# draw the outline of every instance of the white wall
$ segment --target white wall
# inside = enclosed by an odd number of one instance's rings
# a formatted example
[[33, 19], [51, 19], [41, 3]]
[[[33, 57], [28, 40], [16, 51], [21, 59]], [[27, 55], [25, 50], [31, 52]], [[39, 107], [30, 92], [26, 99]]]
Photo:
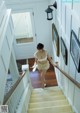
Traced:
[[[53, 54], [55, 58], [54, 60], [56, 61], [56, 59], [59, 63], [60, 68], [62, 69], [78, 82], [80, 83], [80, 73], [77, 72], [76, 68], [70, 53], [70, 38], [71, 30], [72, 28], [75, 32], [77, 36], [78, 39], [78, 32], [80, 25], [80, 4], [79, 0], [77, 3], [75, 0], [69, 0], [69, 3], [68, 0], [65, 0], [63, 3], [63, 0], [57, 0], [58, 7], [57, 11], [52, 12], [54, 13], [54, 18], [57, 18], [53, 20], [52, 19], [52, 23], [54, 22], [57, 28], [59, 35], [59, 39], [61, 39], [61, 36], [64, 40], [68, 51], [68, 65], [65, 65], [61, 52], [61, 49], [60, 51], [60, 55], [57, 59], [57, 57], [55, 53], [55, 49], [53, 47]], [[56, 69], [55, 69], [58, 81], [59, 86], [61, 87], [64, 93], [68, 99], [70, 103], [73, 107], [76, 112], [76, 113], [80, 113], [80, 104], [79, 100], [80, 96], [80, 89], [78, 88], [70, 81]], [[53, 0], [51, 0], [51, 3], [55, 1]], [[68, 2], [65, 2], [66, 1]], [[74, 1], [76, 2], [73, 2]]]
[[[3, 104], [5, 90], [7, 77], [9, 66], [12, 52], [13, 44], [13, 40], [14, 36], [13, 33], [14, 35], [13, 30], [12, 21], [11, 14], [11, 10], [6, 8], [5, 2], [3, 1], [1, 2], [0, 0], [1, 5], [0, 3], [0, 105]], [[18, 78], [17, 76], [16, 79]]]
[[17, 45], [15, 41], [16, 55], [16, 59], [32, 58], [34, 57], [33, 55], [36, 49], [36, 47], [37, 43], [41, 42], [42, 43], [45, 45], [45, 50], [46, 48], [51, 56], [52, 56], [52, 46], [50, 46], [51, 44], [51, 25], [49, 21], [46, 20], [47, 16], [45, 12], [45, 8], [46, 9], [48, 5], [48, 1], [46, 0], [42, 1], [44, 0], [38, 0], [40, 1], [33, 2], [33, 0], [27, 1], [25, 1], [25, 0], [21, 2], [22, 1], [10, 1], [6, 0], [7, 7], [12, 9], [12, 12], [21, 11], [33, 10], [31, 11], [34, 12], [34, 18], [33, 16], [34, 22], [34, 29], [35, 41], [32, 43], [26, 44], [22, 44], [18, 45], [20, 44]]

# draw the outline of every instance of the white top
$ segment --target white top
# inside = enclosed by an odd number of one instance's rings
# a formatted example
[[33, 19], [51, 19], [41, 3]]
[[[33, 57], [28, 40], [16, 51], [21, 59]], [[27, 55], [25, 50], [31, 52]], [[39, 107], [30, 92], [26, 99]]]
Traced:
[[47, 51], [45, 50], [41, 51], [36, 51], [34, 55], [36, 57], [34, 58], [38, 58], [36, 59], [40, 62], [42, 62], [47, 60]]
[[38, 59], [38, 61], [43, 62], [41, 61], [46, 61], [47, 59], [47, 55], [46, 57], [42, 59]]

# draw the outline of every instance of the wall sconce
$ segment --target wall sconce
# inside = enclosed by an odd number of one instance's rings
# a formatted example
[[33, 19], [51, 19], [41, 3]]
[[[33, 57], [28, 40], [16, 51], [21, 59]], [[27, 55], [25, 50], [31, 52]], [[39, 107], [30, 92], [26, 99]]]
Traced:
[[52, 14], [53, 10], [52, 8], [49, 8], [53, 6], [56, 10], [57, 8], [57, 2], [55, 1], [56, 2], [52, 5], [49, 5], [47, 9], [45, 11], [47, 14], [47, 20], [52, 20], [53, 18], [53, 12]]

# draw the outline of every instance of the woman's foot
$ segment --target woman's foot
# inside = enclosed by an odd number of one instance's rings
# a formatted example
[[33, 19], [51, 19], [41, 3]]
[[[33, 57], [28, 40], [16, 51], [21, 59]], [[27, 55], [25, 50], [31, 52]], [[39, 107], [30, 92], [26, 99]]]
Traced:
[[48, 84], [44, 84], [44, 87], [48, 86], [46, 85]]
[[47, 85], [46, 83], [43, 83], [42, 86], [43, 90]]

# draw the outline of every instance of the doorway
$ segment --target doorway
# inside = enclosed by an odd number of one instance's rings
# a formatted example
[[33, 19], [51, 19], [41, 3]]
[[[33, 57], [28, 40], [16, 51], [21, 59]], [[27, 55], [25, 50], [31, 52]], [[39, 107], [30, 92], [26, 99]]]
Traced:
[[14, 43], [16, 54], [17, 59], [24, 59], [31, 58], [35, 55], [34, 54], [36, 47], [36, 43], [35, 28], [34, 15], [32, 10], [28, 10], [30, 11], [22, 11], [16, 12], [12, 12], [12, 17], [14, 29], [15, 39]]

